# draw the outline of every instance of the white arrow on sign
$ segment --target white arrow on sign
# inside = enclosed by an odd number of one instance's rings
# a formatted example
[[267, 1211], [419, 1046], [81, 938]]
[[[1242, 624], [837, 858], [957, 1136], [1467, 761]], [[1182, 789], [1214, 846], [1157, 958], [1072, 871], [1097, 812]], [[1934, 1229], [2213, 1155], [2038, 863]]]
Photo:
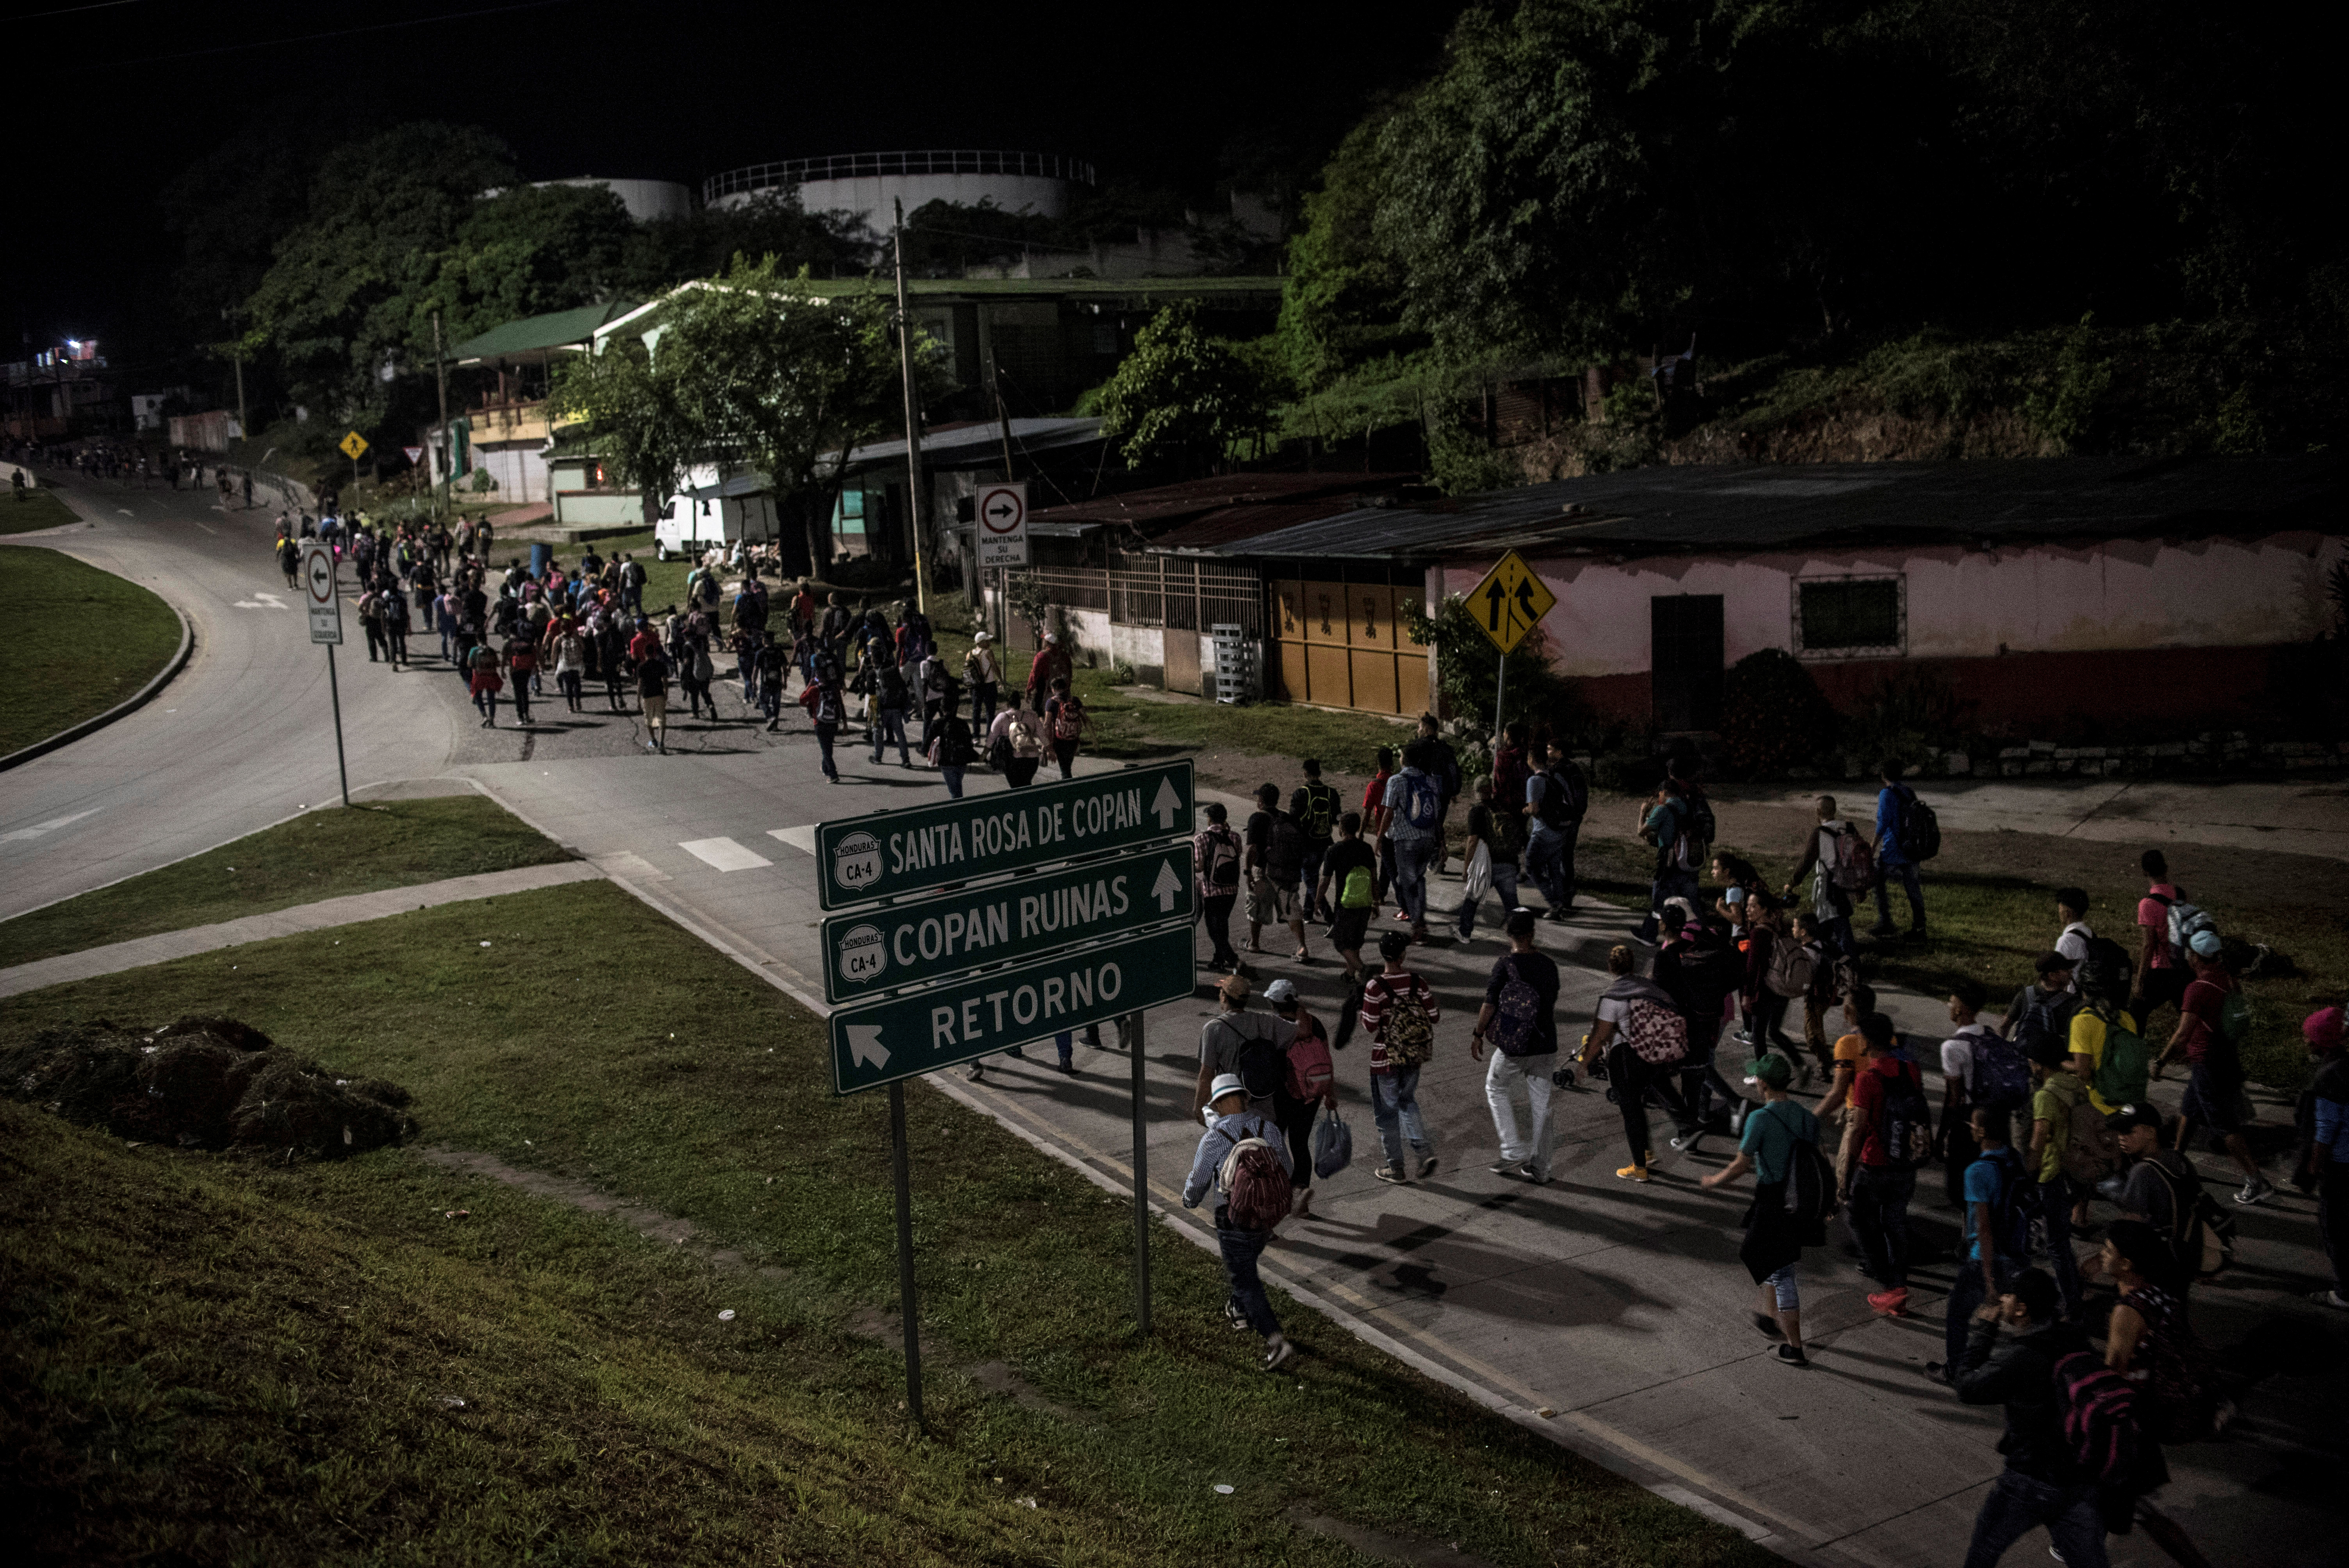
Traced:
[[1170, 779], [1163, 777], [1150, 810], [1159, 818], [1159, 825], [1162, 830], [1170, 830], [1182, 810], [1181, 797], [1172, 788]]
[[1162, 866], [1151, 890], [1151, 895], [1157, 899], [1162, 913], [1172, 913], [1176, 898], [1184, 889], [1184, 882], [1170, 861], [1162, 861]]
[[853, 1060], [861, 1065], [868, 1065], [877, 1069], [885, 1068], [890, 1054], [881, 1044], [882, 1026], [849, 1025], [846, 1031]]

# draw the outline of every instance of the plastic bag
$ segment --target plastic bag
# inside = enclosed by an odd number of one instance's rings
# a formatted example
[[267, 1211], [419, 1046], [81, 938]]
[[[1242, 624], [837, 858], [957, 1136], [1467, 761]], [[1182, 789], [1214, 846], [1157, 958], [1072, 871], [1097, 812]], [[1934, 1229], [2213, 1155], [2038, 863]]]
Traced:
[[1312, 1134], [1313, 1165], [1316, 1175], [1324, 1179], [1334, 1177], [1349, 1166], [1352, 1157], [1352, 1142], [1350, 1127], [1334, 1109], [1326, 1112], [1318, 1122]]
[[1488, 845], [1480, 839], [1464, 872], [1464, 898], [1466, 903], [1473, 903], [1482, 900], [1492, 885], [1492, 858]]

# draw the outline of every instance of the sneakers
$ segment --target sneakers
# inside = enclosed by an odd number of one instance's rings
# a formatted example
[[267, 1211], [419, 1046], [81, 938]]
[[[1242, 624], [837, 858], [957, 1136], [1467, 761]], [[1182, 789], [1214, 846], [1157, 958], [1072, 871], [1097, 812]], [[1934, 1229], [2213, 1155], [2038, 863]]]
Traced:
[[1373, 1171], [1374, 1177], [1381, 1181], [1397, 1184], [1403, 1184], [1408, 1179], [1401, 1164], [1387, 1164], [1380, 1167]]
[[1276, 1370], [1293, 1357], [1296, 1348], [1281, 1335], [1277, 1333], [1268, 1337], [1267, 1349], [1261, 1362], [1263, 1370], [1268, 1372]]
[[1420, 1161], [1417, 1171], [1418, 1179], [1424, 1180], [1433, 1176], [1438, 1169], [1438, 1158], [1432, 1154], [1425, 1157]]
[[2258, 1204], [2274, 1193], [2276, 1190], [2272, 1183], [2262, 1178], [2256, 1178], [2247, 1183], [2235, 1194], [2234, 1202], [2240, 1205], [2249, 1206]]
[[1618, 1178], [1640, 1182], [1647, 1182], [1651, 1180], [1651, 1173], [1645, 1162], [1619, 1168], [1615, 1173]]
[[1549, 1179], [1547, 1174], [1532, 1162], [1527, 1162], [1518, 1168], [1518, 1174], [1533, 1185], [1539, 1186], [1546, 1185]]
[[1792, 1345], [1782, 1344], [1775, 1348], [1775, 1358], [1782, 1364], [1795, 1367], [1806, 1367], [1810, 1365], [1803, 1350]]
[[1889, 1317], [1904, 1317], [1909, 1292], [1904, 1286], [1868, 1294], [1866, 1299], [1871, 1310], [1879, 1315]]
[[2308, 1294], [2307, 1299], [2314, 1305], [2338, 1310], [2349, 1311], [2349, 1299], [2344, 1299], [2337, 1291], [2326, 1290]]
[[1237, 1302], [1227, 1299], [1224, 1306], [1224, 1315], [1228, 1325], [1235, 1329], [1247, 1329], [1248, 1326], [1246, 1316]]
[[1953, 1370], [1944, 1363], [1937, 1361], [1929, 1361], [1922, 1367], [1923, 1375], [1930, 1380], [1945, 1387], [1954, 1386]]
[[969, 1069], [968, 1075], [968, 1081], [975, 1082], [982, 1081], [984, 1069], [980, 1064], [973, 1064]]
[[1750, 1320], [1758, 1331], [1772, 1340], [1783, 1341], [1785, 1337], [1783, 1328], [1773, 1315], [1756, 1311], [1749, 1315]]
[[1702, 1130], [1684, 1134], [1676, 1135], [1670, 1140], [1670, 1147], [1676, 1151], [1692, 1153], [1697, 1151], [1705, 1134]]
[[1516, 1162], [1502, 1158], [1492, 1162], [1487, 1167], [1488, 1171], [1496, 1175], [1507, 1175], [1517, 1168]]

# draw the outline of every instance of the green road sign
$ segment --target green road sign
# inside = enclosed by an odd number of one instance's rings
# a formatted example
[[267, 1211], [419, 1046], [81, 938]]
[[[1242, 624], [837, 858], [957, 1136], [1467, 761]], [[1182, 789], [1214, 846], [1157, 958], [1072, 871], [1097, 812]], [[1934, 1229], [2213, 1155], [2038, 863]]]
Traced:
[[965, 882], [1108, 851], [1134, 848], [1194, 830], [1194, 765], [1186, 759], [819, 824], [815, 839], [821, 908], [833, 910], [884, 897], [901, 897]]
[[892, 989], [947, 979], [973, 968], [1020, 959], [1075, 943], [1113, 939], [1193, 914], [1194, 868], [1188, 846], [1178, 842], [1159, 849], [915, 900], [829, 916], [822, 924], [825, 1000], [837, 1003]]
[[829, 1020], [836, 1093], [850, 1094], [938, 1069], [1194, 995], [1194, 933], [1186, 924], [1142, 935], [1085, 946], [1050, 959], [944, 982], [926, 989], [835, 1010]]

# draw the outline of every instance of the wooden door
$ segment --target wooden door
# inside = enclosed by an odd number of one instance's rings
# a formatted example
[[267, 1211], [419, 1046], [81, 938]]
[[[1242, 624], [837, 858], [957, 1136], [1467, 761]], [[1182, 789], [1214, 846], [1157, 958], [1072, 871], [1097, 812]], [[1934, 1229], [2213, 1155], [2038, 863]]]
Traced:
[[1657, 727], [1670, 734], [1716, 730], [1720, 723], [1723, 679], [1723, 600], [1722, 595], [1673, 595], [1651, 597], [1651, 668], [1652, 712]]

